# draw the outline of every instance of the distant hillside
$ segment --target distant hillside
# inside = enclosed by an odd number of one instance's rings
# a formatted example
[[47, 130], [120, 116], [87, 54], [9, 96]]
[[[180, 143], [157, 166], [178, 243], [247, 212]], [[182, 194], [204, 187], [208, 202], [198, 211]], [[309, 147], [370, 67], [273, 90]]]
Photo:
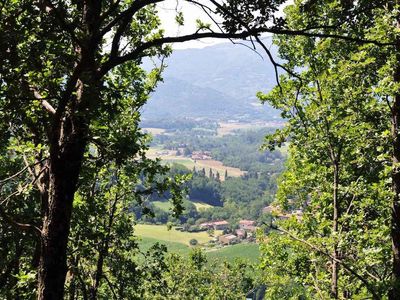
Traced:
[[[159, 86], [144, 109], [144, 118], [197, 117], [220, 118], [260, 119], [271, 119], [278, 118], [279, 114], [268, 106], [260, 106], [255, 95], [257, 91], [267, 91], [275, 85], [275, 76], [273, 68], [269, 61], [260, 57], [260, 55], [243, 46], [226, 43], [199, 49], [176, 50], [167, 61], [168, 66], [163, 75], [164, 81]], [[265, 42], [270, 45], [270, 39]], [[271, 52], [276, 52], [274, 47]]]

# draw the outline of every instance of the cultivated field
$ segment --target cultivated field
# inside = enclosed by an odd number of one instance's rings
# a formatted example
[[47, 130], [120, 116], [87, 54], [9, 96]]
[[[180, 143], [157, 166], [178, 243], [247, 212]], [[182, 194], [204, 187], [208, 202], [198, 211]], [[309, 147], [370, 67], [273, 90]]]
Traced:
[[163, 134], [167, 131], [165, 129], [159, 128], [152, 128], [148, 127], [150, 128], [143, 128], [143, 130], [144, 132], [152, 134], [154, 136]]
[[253, 263], [257, 263], [260, 255], [259, 248], [258, 244], [252, 243], [245, 243], [241, 244], [238, 244], [221, 248], [217, 250], [208, 251], [207, 256], [210, 261], [216, 260], [219, 261], [233, 261], [238, 258], [247, 260]]
[[219, 123], [219, 127], [217, 130], [217, 134], [218, 136], [222, 136], [235, 133], [234, 132], [234, 131], [239, 130], [252, 129], [269, 128], [282, 127], [283, 123], [279, 121], [273, 122], [275, 121], [270, 121], [272, 122], [257, 122], [251, 123], [229, 122], [221, 122]]
[[[168, 201], [153, 201], [154, 206], [164, 211], [168, 212], [172, 206], [172, 204]], [[195, 206], [197, 211], [204, 210], [208, 209], [214, 207], [206, 203], [204, 203], [200, 201], [189, 201]]]
[[[170, 230], [168, 230], [166, 225], [155, 225], [137, 224], [135, 227], [135, 232], [137, 236], [141, 237], [152, 238], [160, 241], [175, 242], [183, 244], [189, 246], [189, 241], [192, 239], [196, 239], [199, 244], [204, 244], [212, 239], [207, 232], [200, 232], [194, 233], [184, 232], [178, 231], [173, 228]], [[222, 233], [219, 231], [215, 231], [215, 235], [219, 235]]]
[[206, 203], [194, 201], [191, 202], [195, 205], [197, 211], [206, 210], [213, 207], [212, 205]]
[[171, 164], [175, 163], [183, 165], [190, 170], [194, 169], [198, 171], [202, 170], [204, 168], [208, 177], [210, 168], [215, 175], [217, 171], [220, 175], [220, 178], [223, 182], [225, 171], [228, 171], [228, 176], [235, 177], [239, 177], [245, 174], [245, 172], [237, 168], [232, 167], [224, 166], [222, 162], [215, 160], [194, 160], [190, 158], [181, 156], [176, 156], [176, 151], [169, 150], [165, 150], [159, 147], [155, 148], [151, 147], [147, 153], [147, 157], [152, 159], [159, 158], [163, 160], [163, 162]]

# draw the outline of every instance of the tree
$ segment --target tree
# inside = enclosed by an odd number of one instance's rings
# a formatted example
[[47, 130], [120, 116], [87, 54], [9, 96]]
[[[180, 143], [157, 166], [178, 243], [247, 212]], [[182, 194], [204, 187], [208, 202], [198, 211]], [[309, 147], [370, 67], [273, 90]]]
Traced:
[[[322, 40], [311, 37], [282, 37], [277, 40], [283, 58], [287, 59], [286, 67], [291, 71], [292, 78], [281, 77], [280, 83], [270, 95], [259, 95], [263, 100], [269, 102], [282, 111], [283, 116], [289, 120], [286, 128], [267, 138], [267, 144], [272, 146], [279, 145], [289, 137], [290, 143], [290, 157], [288, 168], [280, 183], [278, 195], [285, 209], [302, 208], [307, 204], [303, 220], [299, 223], [293, 220], [281, 225], [287, 228], [283, 232], [289, 236], [273, 235], [274, 255], [269, 246], [265, 245], [267, 277], [278, 288], [270, 290], [270, 297], [276, 298], [299, 294], [315, 297], [331, 298], [349, 297], [361, 297], [369, 295], [378, 300], [389, 290], [390, 281], [387, 276], [389, 249], [389, 228], [384, 226], [389, 213], [387, 205], [388, 195], [387, 175], [389, 140], [382, 137], [388, 136], [389, 125], [385, 117], [386, 103], [380, 100], [371, 88], [379, 84], [373, 72], [383, 64], [383, 54], [379, 52], [369, 53], [364, 50], [377, 47], [370, 45], [359, 46], [330, 39]], [[295, 24], [301, 20], [298, 4], [286, 9], [288, 19]], [[372, 258], [357, 250], [357, 244], [381, 254], [379, 258], [374, 254], [374, 268], [370, 262]], [[330, 268], [324, 271], [324, 263], [320, 265], [320, 258], [331, 260]], [[305, 70], [295, 76], [293, 69], [301, 66]], [[369, 228], [365, 236], [358, 232], [360, 227]], [[276, 262], [282, 259], [282, 263], [269, 267], [268, 260]], [[373, 268], [377, 278], [369, 277], [369, 268]], [[294, 282], [291, 290], [280, 289]], [[317, 257], [306, 254], [311, 248]], [[352, 206], [359, 207], [361, 213], [353, 210]], [[278, 248], [283, 252], [276, 256]], [[331, 276], [329, 286], [327, 276]]]
[[[36, 191], [41, 203], [36, 209], [34, 224], [17, 222], [11, 217], [9, 208], [0, 207], [3, 219], [22, 230], [31, 231], [40, 237], [40, 250], [38, 270], [38, 299], [61, 299], [64, 291], [64, 283], [67, 270], [66, 261], [67, 240], [69, 235], [74, 195], [80, 183], [81, 170], [90, 155], [90, 145], [98, 143], [115, 151], [117, 163], [137, 154], [136, 143], [123, 143], [137, 129], [128, 126], [114, 136], [108, 136], [102, 141], [93, 132], [100, 131], [103, 124], [99, 123], [99, 116], [113, 119], [124, 111], [119, 99], [129, 96], [135, 98], [133, 105], [136, 111], [145, 103], [148, 94], [160, 77], [158, 69], [147, 76], [139, 67], [142, 57], [170, 54], [170, 49], [166, 44], [208, 37], [223, 38], [245, 38], [255, 34], [257, 30], [240, 28], [215, 32], [206, 24], [200, 21], [198, 30], [192, 34], [176, 37], [164, 37], [156, 13], [155, 3], [162, 2], [150, 0], [105, 2], [101, 1], [67, 2], [46, 0], [34, 1], [16, 1], [2, 6], [0, 28], [4, 35], [0, 49], [3, 60], [1, 68], [1, 95], [2, 139], [8, 145], [17, 140], [29, 151], [18, 152], [20, 163], [26, 165], [24, 170], [31, 169]], [[275, 12], [282, 1], [268, 4], [268, 18]], [[215, 7], [211, 9], [205, 4], [197, 4], [206, 10], [215, 10], [220, 4], [209, 1]], [[182, 23], [184, 18], [178, 13], [177, 23]], [[117, 148], [121, 144], [128, 148]], [[258, 5], [253, 9], [260, 10]]]
[[196, 246], [198, 243], [199, 242], [195, 239], [191, 239], [189, 242], [191, 246]]

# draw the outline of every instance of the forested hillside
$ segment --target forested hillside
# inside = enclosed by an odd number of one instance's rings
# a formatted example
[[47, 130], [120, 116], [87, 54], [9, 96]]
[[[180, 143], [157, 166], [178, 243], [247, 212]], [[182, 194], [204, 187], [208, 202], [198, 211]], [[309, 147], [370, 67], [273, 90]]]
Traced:
[[[164, 79], [143, 109], [143, 115], [144, 119], [174, 118], [178, 115], [189, 117], [198, 117], [220, 119], [242, 119], [248, 121], [256, 119], [269, 120], [279, 118], [279, 113], [268, 104], [261, 106], [256, 96], [256, 92], [269, 90], [275, 85], [275, 72], [270, 61], [255, 51], [250, 50], [251, 43], [245, 42], [246, 46], [229, 43], [220, 44], [199, 49], [188, 49], [174, 51], [170, 57], [165, 60], [166, 68], [162, 75]], [[266, 38], [262, 41], [269, 47], [276, 57], [276, 48], [272, 43], [272, 38]], [[151, 65], [148, 61], [145, 66], [149, 67]]]

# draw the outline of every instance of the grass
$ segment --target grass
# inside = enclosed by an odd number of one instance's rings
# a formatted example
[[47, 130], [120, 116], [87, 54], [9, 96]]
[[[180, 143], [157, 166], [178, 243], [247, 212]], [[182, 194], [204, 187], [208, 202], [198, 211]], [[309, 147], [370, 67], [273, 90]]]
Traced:
[[172, 204], [168, 201], [153, 201], [154, 206], [164, 211], [168, 212], [169, 210], [172, 206]]
[[[211, 240], [210, 236], [205, 232], [198, 232], [194, 233], [184, 232], [178, 231], [173, 228], [170, 230], [168, 230], [166, 225], [155, 225], [137, 224], [135, 227], [135, 232], [137, 236], [141, 237], [152, 238], [161, 241], [180, 243], [189, 246], [189, 241], [192, 239], [196, 239], [199, 244], [204, 244]], [[220, 234], [219, 232], [215, 232], [216, 235]]]
[[205, 203], [204, 203], [200, 201], [192, 201], [192, 202], [195, 206], [197, 211], [206, 210], [213, 207], [212, 205]]
[[211, 261], [215, 260], [221, 262], [225, 260], [231, 262], [238, 258], [247, 260], [252, 263], [257, 263], [260, 253], [258, 244], [252, 243], [241, 243], [243, 244], [238, 244], [230, 246], [224, 247], [220, 249], [207, 252], [208, 259]]
[[167, 246], [168, 252], [175, 253], [186, 256], [190, 251], [190, 247], [178, 242], [166, 241], [161, 241], [157, 239], [148, 237], [141, 237], [140, 240], [139, 244], [140, 248], [142, 251], [146, 251], [152, 246], [157, 243], [163, 244]]
[[[169, 212], [172, 205], [169, 201], [154, 201], [152, 202], [154, 206], [166, 212]], [[205, 210], [213, 207], [213, 206], [208, 204], [201, 201], [190, 201], [196, 208], [197, 211]]]
[[161, 159], [166, 163], [170, 164], [177, 163], [183, 165], [191, 171], [195, 168], [198, 172], [204, 168], [207, 176], [209, 175], [210, 169], [212, 169], [213, 174], [220, 173], [220, 180], [224, 180], [225, 171], [227, 171], [229, 176], [234, 177], [239, 177], [245, 173], [245, 172], [237, 168], [226, 166], [221, 162], [216, 160], [195, 160], [189, 159], [185, 157], [175, 156], [164, 156], [166, 157], [161, 156]]

